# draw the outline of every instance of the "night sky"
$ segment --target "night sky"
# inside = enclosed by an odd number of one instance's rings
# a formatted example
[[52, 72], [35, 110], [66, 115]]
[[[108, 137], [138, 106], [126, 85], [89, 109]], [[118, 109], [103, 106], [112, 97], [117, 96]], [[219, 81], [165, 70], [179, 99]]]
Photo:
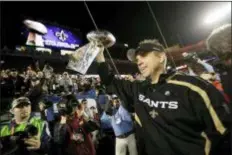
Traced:
[[[38, 20], [48, 21], [80, 30], [85, 43], [86, 41], [85, 35], [90, 31], [95, 29], [90, 17], [85, 7], [84, 2], [77, 2], [1, 2], [1, 46], [7, 45], [8, 47], [13, 49], [20, 41], [19, 38], [23, 20], [27, 18]], [[114, 57], [125, 57], [124, 53], [126, 49], [120, 46], [120, 44], [128, 43], [129, 47], [135, 47], [140, 40], [152, 38], [158, 38], [162, 43], [162, 40], [151, 14], [145, 1], [133, 2], [119, 2], [87, 2], [90, 10], [96, 23], [99, 28], [108, 30], [114, 34], [117, 40], [117, 47], [114, 47], [111, 52]], [[208, 25], [203, 25], [202, 22], [206, 14], [222, 4], [223, 2], [150, 2], [150, 3], [169, 46], [177, 44], [187, 45], [199, 42], [207, 37], [214, 27], [218, 26], [218, 25], [231, 22], [231, 16], [226, 17], [216, 24]]]

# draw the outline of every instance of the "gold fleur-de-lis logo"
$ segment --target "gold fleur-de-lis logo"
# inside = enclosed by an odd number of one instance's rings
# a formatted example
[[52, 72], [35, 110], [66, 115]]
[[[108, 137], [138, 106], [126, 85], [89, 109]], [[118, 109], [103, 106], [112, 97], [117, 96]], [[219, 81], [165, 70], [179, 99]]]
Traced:
[[159, 112], [157, 112], [154, 110], [153, 110], [149, 112], [150, 115], [153, 119], [157, 117], [156, 116], [160, 115], [157, 113]]

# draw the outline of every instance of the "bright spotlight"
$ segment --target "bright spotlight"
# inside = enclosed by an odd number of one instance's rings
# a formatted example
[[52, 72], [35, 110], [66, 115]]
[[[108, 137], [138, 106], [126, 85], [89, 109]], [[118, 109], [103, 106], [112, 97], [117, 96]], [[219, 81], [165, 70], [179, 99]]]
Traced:
[[125, 43], [124, 46], [127, 47], [128, 47], [128, 44]]
[[225, 4], [227, 5], [224, 5], [216, 10], [212, 10], [212, 12], [210, 12], [210, 13], [205, 19], [204, 23], [207, 24], [211, 24], [218, 21], [219, 20], [223, 18], [229, 14], [231, 14], [231, 2], [227, 3]]

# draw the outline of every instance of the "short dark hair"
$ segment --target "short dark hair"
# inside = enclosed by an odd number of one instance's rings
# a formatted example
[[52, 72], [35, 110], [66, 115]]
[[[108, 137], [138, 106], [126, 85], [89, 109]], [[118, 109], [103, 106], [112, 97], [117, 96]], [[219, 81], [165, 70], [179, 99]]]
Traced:
[[87, 102], [87, 100], [86, 99], [82, 99], [83, 100], [80, 102], [84, 103], [82, 102]]

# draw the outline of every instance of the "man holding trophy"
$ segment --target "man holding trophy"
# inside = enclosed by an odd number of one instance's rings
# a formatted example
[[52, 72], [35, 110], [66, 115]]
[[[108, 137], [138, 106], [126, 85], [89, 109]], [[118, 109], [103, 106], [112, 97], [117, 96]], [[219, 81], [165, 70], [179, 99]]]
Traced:
[[[114, 91], [122, 101], [122, 106], [130, 112], [134, 112], [136, 123], [141, 127], [142, 131], [138, 137], [143, 140], [145, 148], [145, 153], [148, 155], [177, 155], [181, 154], [196, 155], [203, 155], [212, 153], [220, 141], [230, 130], [231, 114], [228, 110], [230, 105], [226, 104], [223, 97], [216, 88], [204, 81], [198, 78], [179, 74], [173, 72], [166, 74], [167, 57], [164, 47], [156, 40], [145, 40], [139, 43], [138, 48], [131, 50], [129, 55], [131, 60], [136, 63], [141, 74], [147, 80], [143, 81], [131, 81], [115, 78], [115, 76], [109, 69], [105, 61], [103, 50], [109, 46], [109, 42], [114, 43], [114, 40], [107, 36], [112, 33], [102, 33], [98, 31], [88, 39], [95, 42], [97, 51], [96, 57], [96, 61], [99, 65], [99, 73], [102, 84]], [[102, 42], [102, 40], [110, 40], [107, 42]]]

